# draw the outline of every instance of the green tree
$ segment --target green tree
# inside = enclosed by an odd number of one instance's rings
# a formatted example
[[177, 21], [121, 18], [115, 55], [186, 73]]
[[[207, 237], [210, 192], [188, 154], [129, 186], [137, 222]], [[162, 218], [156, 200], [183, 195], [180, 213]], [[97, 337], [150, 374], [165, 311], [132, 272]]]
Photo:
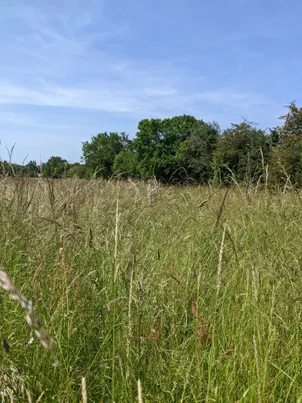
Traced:
[[113, 171], [114, 174], [124, 178], [127, 177], [139, 177], [138, 168], [138, 154], [134, 151], [122, 151], [118, 154], [117, 154], [114, 160]]
[[219, 177], [223, 182], [228, 180], [230, 176], [230, 170], [235, 176], [237, 181], [256, 182], [263, 173], [263, 168], [267, 163], [270, 146], [264, 132], [256, 127], [254, 123], [245, 120], [239, 124], [232, 124], [230, 128], [224, 131], [220, 140], [217, 145], [214, 157], [214, 165], [215, 175]]
[[105, 132], [92, 137], [90, 142], [87, 141], [82, 143], [83, 158], [88, 168], [89, 168], [95, 173], [96, 177], [110, 178], [113, 173], [113, 168], [115, 157], [122, 151], [127, 151], [130, 146], [131, 142], [128, 138], [128, 136], [124, 133], [119, 134], [115, 132], [109, 133]]
[[38, 175], [40, 170], [38, 165], [37, 165], [36, 161], [29, 161], [25, 166], [25, 172], [28, 176], [32, 177], [36, 177]]
[[159, 119], [146, 119], [139, 122], [137, 136], [133, 143], [138, 155], [138, 168], [142, 177], [147, 178], [154, 176], [165, 181], [170, 181], [174, 179], [179, 180], [183, 180], [188, 177], [187, 166], [185, 166], [185, 160], [184, 151], [186, 142], [200, 126], [205, 122], [195, 119], [197, 118], [187, 115], [183, 115], [161, 120]]
[[12, 163], [7, 161], [0, 161], [0, 176], [6, 177], [7, 176], [21, 176], [23, 173], [23, 168], [21, 165]]
[[87, 167], [86, 165], [78, 163], [74, 163], [69, 167], [67, 175], [69, 179], [70, 178], [87, 179], [92, 178], [93, 174], [92, 170]]
[[134, 141], [134, 149], [136, 150], [138, 157], [138, 168], [140, 175], [144, 178], [150, 177], [154, 175], [154, 163], [155, 165], [154, 157], [156, 152], [156, 148], [159, 143], [161, 139], [161, 119], [145, 119], [140, 121], [138, 125], [138, 131], [136, 137]]
[[201, 183], [208, 183], [211, 179], [213, 175], [213, 155], [217, 145], [220, 135], [220, 129], [217, 123], [208, 123], [200, 122], [200, 123], [193, 133], [182, 144], [180, 151], [182, 154], [183, 163], [187, 170], [190, 177]]
[[61, 178], [66, 177], [67, 172], [68, 168], [68, 164], [67, 160], [60, 158], [62, 157], [56, 156], [51, 156], [45, 164], [43, 164], [43, 177]]
[[287, 107], [289, 112], [285, 115], [279, 118], [284, 120], [284, 124], [282, 128], [282, 129], [284, 136], [302, 135], [302, 108], [297, 107], [295, 102], [291, 102]]
[[271, 182], [275, 185], [279, 184], [283, 185], [286, 181], [290, 180], [293, 185], [300, 187], [302, 186], [302, 108], [298, 108], [293, 101], [288, 107], [288, 113], [280, 118], [284, 120], [284, 125], [279, 131], [280, 137], [279, 142], [276, 143], [271, 151], [270, 158]]
[[297, 135], [288, 136], [284, 139], [281, 145], [272, 150], [270, 156], [270, 170], [271, 182], [275, 185], [282, 185], [289, 179], [293, 186], [302, 187], [302, 134]]

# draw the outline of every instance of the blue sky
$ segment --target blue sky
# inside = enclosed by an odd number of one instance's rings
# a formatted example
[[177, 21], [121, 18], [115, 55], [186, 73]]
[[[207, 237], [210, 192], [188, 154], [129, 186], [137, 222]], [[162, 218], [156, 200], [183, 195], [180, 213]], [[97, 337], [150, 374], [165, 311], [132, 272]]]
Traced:
[[10, 148], [15, 142], [14, 161], [21, 162], [24, 158], [45, 161], [52, 155], [59, 155], [72, 162], [81, 159], [81, 142], [102, 131], [127, 131], [132, 137], [136, 132], [137, 122], [144, 118], [173, 116], [179, 114], [191, 114], [206, 121], [216, 120], [223, 128], [244, 118], [257, 122], [263, 128], [276, 125], [281, 122], [276, 118], [285, 112], [284, 106], [293, 100], [302, 103], [302, 2], [298, 0], [165, 0], [6, 0], [1, 3], [0, 20], [0, 121], [1, 157], [7, 159], [6, 147]]

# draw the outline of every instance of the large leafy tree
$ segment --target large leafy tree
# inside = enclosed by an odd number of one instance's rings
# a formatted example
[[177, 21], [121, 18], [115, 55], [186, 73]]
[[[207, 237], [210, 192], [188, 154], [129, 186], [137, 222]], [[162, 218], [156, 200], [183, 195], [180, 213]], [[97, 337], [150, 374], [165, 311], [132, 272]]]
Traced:
[[141, 176], [144, 178], [150, 177], [154, 175], [155, 155], [157, 146], [161, 140], [161, 119], [144, 119], [138, 123], [138, 130], [137, 135], [134, 141], [134, 147], [137, 153], [138, 157], [138, 168]]
[[302, 132], [300, 135], [298, 134], [291, 136], [287, 136], [283, 141], [281, 145], [273, 150], [271, 154], [271, 171], [272, 181], [276, 184], [282, 184], [289, 180], [294, 185], [299, 187], [302, 186]]
[[204, 122], [188, 115], [183, 115], [161, 120], [159, 119], [146, 119], [139, 122], [137, 136], [134, 142], [134, 146], [137, 152], [138, 158], [138, 168], [142, 177], [148, 177], [155, 176], [166, 181], [179, 180], [184, 180], [188, 175], [189, 164], [187, 160], [188, 154], [185, 149], [189, 147], [188, 141]]
[[270, 129], [268, 130], [270, 131], [268, 135], [267, 136], [268, 141], [270, 144], [272, 148], [276, 147], [279, 145], [280, 145], [284, 138], [284, 133], [282, 127], [278, 126]]
[[45, 164], [43, 164], [43, 176], [46, 177], [61, 178], [65, 177], [68, 169], [68, 161], [58, 156], [51, 156]]
[[82, 143], [83, 158], [88, 168], [90, 168], [95, 173], [96, 177], [110, 178], [113, 174], [113, 167], [115, 158], [119, 153], [123, 151], [127, 151], [131, 143], [128, 137], [124, 132], [119, 134], [115, 132], [108, 133], [104, 132], [92, 137], [90, 142], [87, 141]]
[[70, 166], [68, 170], [68, 175], [67, 173], [68, 178], [88, 179], [92, 177], [93, 174], [92, 173], [90, 169], [85, 165], [79, 163], [75, 163], [71, 165]]
[[228, 180], [231, 174], [235, 176], [238, 181], [256, 182], [263, 173], [264, 165], [267, 164], [269, 149], [269, 143], [263, 130], [258, 129], [254, 123], [246, 120], [238, 124], [232, 124], [231, 127], [224, 131], [215, 151], [214, 163], [215, 173], [223, 181]]
[[123, 178], [128, 177], [139, 177], [138, 168], [138, 154], [134, 151], [121, 151], [120, 153], [116, 155], [115, 160], [114, 158], [113, 173], [116, 175]]
[[25, 171], [28, 176], [33, 177], [37, 176], [39, 173], [39, 167], [36, 162], [37, 161], [30, 161], [26, 164], [25, 169]]
[[213, 173], [213, 155], [220, 137], [220, 129], [217, 123], [207, 123], [201, 122], [198, 126], [188, 138], [182, 143], [181, 150], [183, 163], [188, 172], [189, 176], [200, 183], [206, 183], [211, 180]]
[[285, 137], [288, 136], [301, 135], [302, 133], [302, 108], [297, 107], [295, 102], [292, 102], [287, 106], [288, 112], [286, 115], [279, 117], [284, 120], [284, 124], [282, 128], [283, 133]]
[[298, 108], [294, 101], [287, 106], [289, 112], [280, 118], [284, 120], [284, 126], [278, 129], [279, 137], [279, 141], [275, 143], [270, 156], [271, 179], [274, 184], [282, 184], [289, 180], [293, 185], [300, 186], [302, 185], [302, 108]]

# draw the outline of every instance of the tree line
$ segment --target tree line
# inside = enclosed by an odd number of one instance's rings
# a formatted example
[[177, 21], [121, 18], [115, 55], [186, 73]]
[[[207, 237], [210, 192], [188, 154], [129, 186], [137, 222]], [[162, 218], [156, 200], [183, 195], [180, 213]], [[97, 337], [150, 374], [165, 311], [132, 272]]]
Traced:
[[108, 179], [113, 177], [143, 179], [155, 178], [163, 183], [172, 184], [185, 184], [189, 183], [206, 184], [227, 184], [231, 181], [243, 183], [266, 183], [272, 185], [282, 185], [288, 182], [295, 186], [302, 187], [302, 110], [293, 101], [287, 108], [287, 113], [281, 117], [283, 124], [267, 130], [260, 129], [255, 123], [244, 120], [222, 131], [216, 122], [205, 122], [187, 114], [164, 119], [144, 119], [139, 122], [136, 136], [132, 139], [125, 133], [109, 132], [99, 133], [88, 141], [82, 143], [82, 162], [71, 164], [66, 160], [58, 156], [53, 156], [45, 163], [37, 164], [34, 160], [23, 166], [3, 161], [0, 168], [2, 175], [24, 175], [33, 177], [37, 176], [57, 178], [101, 178]]

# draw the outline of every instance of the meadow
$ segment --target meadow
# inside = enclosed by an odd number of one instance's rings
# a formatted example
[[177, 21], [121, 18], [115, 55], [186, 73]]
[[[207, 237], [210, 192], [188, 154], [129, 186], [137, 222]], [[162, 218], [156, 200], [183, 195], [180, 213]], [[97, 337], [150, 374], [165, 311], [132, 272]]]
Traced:
[[0, 385], [2, 401], [7, 402], [207, 402], [302, 402], [302, 249], [301, 244], [302, 192], [288, 189], [273, 192], [266, 189], [233, 186], [229, 189], [193, 186], [181, 187], [163, 187], [132, 181], [12, 179], [7, 178], [0, 181], [0, 264], [20, 294], [32, 301], [36, 313], [53, 344], [44, 348], [25, 319], [26, 313], [17, 301], [9, 297], [9, 290], [0, 289], [0, 334], [2, 341], [0, 356]]

